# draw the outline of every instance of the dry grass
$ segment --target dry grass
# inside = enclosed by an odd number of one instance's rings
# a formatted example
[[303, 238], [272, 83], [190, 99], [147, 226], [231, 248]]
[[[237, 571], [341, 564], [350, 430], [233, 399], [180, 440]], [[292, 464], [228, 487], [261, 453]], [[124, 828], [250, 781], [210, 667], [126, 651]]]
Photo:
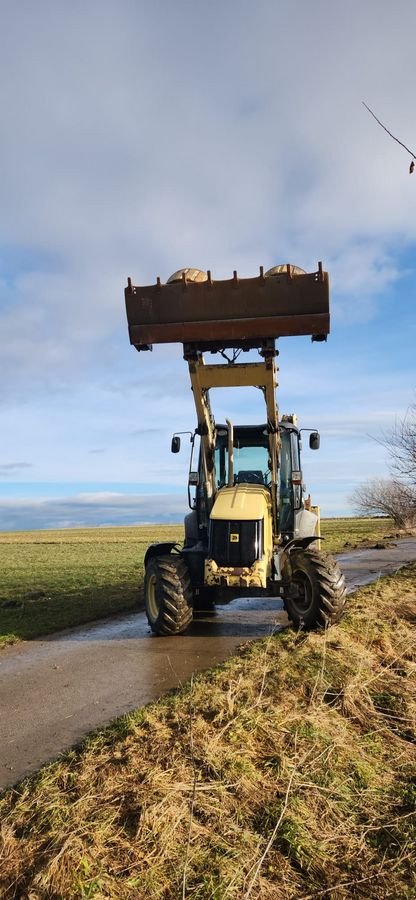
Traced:
[[1, 897], [34, 899], [85, 898], [228, 900], [272, 900], [318, 898], [410, 898], [415, 896], [414, 861], [416, 779], [415, 738], [415, 678], [416, 565], [411, 565], [395, 578], [387, 578], [352, 596], [344, 622], [323, 635], [286, 632], [250, 645], [220, 668], [196, 677], [181, 691], [115, 722], [113, 726], [89, 738], [83, 746], [8, 793], [1, 800]]

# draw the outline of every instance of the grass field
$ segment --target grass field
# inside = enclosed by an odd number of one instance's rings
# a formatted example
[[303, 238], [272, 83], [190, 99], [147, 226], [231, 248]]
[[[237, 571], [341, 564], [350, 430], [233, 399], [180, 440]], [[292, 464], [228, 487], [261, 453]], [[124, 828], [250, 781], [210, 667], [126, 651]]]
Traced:
[[220, 668], [198, 676], [178, 692], [121, 719], [31, 779], [6, 792], [0, 802], [0, 895], [6, 899], [54, 900], [83, 898], [133, 900], [296, 900], [360, 898], [410, 900], [416, 896], [415, 863], [416, 816], [415, 685], [416, 564], [391, 577], [383, 579], [351, 596], [343, 623], [320, 635], [287, 631], [249, 645]]
[[[143, 581], [143, 557], [149, 543], [161, 540], [182, 540], [183, 528], [178, 526], [150, 526], [6, 533], [0, 533], [0, 645], [22, 639], [28, 639], [119, 612], [133, 610], [140, 604]], [[327, 539], [323, 545], [324, 549], [334, 552], [383, 539], [393, 529], [388, 519], [347, 519], [323, 520], [322, 531]]]
[[0, 565], [2, 574], [0, 592], [0, 644], [33, 637], [122, 611], [132, 610], [138, 607], [143, 579], [143, 562], [145, 551], [149, 543], [160, 540], [181, 540], [183, 532], [182, 526], [143, 527], [66, 530], [8, 533], [0, 533]]

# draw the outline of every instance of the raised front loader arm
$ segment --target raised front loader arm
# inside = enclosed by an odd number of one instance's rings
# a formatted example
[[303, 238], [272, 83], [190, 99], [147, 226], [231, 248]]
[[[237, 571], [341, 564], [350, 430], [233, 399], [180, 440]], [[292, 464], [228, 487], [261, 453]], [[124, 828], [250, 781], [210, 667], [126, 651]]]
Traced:
[[216, 438], [215, 425], [209, 398], [209, 390], [213, 388], [250, 387], [259, 387], [263, 392], [266, 404], [269, 447], [272, 477], [272, 499], [274, 534], [278, 532], [278, 450], [279, 446], [278, 409], [276, 401], [277, 371], [275, 360], [276, 350], [268, 343], [267, 347], [261, 350], [264, 360], [259, 363], [244, 363], [230, 362], [226, 364], [206, 364], [202, 354], [187, 350], [185, 344], [185, 358], [188, 362], [190, 376], [198, 423], [198, 432], [201, 436], [202, 454], [204, 469], [204, 490], [207, 502], [208, 514], [213, 504], [216, 491], [216, 482], [214, 462], [214, 454]]

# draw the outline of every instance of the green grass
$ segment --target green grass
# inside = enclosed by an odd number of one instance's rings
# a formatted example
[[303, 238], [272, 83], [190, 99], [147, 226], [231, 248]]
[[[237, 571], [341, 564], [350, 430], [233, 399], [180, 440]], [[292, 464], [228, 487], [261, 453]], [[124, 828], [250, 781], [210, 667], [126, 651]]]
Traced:
[[10, 533], [0, 533], [0, 566], [2, 571], [0, 594], [0, 645], [22, 639], [28, 639], [119, 612], [136, 609], [140, 602], [143, 579], [143, 561], [146, 548], [150, 543], [161, 540], [182, 540], [182, 526], [141, 526], [143, 527], [65, 530]]
[[[181, 525], [173, 526], [147, 526], [6, 533], [0, 533], [0, 566], [2, 571], [0, 594], [0, 645], [49, 633], [119, 612], [136, 609], [141, 604], [143, 581], [143, 559], [148, 543], [166, 540], [183, 541], [183, 529]], [[326, 538], [322, 548], [332, 552], [381, 540], [391, 532], [391, 522], [381, 519], [346, 519], [322, 520], [322, 532]]]
[[386, 518], [346, 518], [321, 519], [321, 532], [325, 539], [322, 543], [322, 549], [334, 553], [340, 553], [360, 547], [370, 546], [376, 543], [397, 538], [399, 535], [391, 520]]
[[123, 900], [309, 900], [316, 897], [410, 900], [416, 896], [414, 857], [416, 830], [415, 678], [416, 570], [415, 563], [393, 577], [385, 578], [351, 596], [345, 620], [325, 633], [306, 634], [287, 631], [250, 644], [219, 668], [200, 674], [174, 694], [119, 719], [108, 728], [91, 735], [82, 746], [4, 794], [0, 801], [0, 894], [7, 900], [28, 897], [40, 900], [117, 897]]

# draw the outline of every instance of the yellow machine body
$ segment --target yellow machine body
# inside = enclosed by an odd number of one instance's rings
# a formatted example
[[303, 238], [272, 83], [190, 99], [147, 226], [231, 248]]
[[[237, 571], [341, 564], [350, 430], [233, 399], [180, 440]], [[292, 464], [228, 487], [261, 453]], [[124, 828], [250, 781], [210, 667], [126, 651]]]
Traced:
[[251, 566], [231, 565], [219, 565], [215, 559], [209, 558], [205, 559], [204, 580], [206, 587], [266, 588], [268, 579], [270, 578], [273, 553], [272, 506], [270, 491], [264, 486], [248, 484], [242, 484], [231, 487], [223, 487], [218, 491], [210, 514], [211, 526], [215, 528], [215, 522], [230, 523], [226, 539], [230, 544], [237, 545], [241, 541], [240, 523], [259, 523], [259, 532], [261, 536], [261, 547], [258, 557]]

